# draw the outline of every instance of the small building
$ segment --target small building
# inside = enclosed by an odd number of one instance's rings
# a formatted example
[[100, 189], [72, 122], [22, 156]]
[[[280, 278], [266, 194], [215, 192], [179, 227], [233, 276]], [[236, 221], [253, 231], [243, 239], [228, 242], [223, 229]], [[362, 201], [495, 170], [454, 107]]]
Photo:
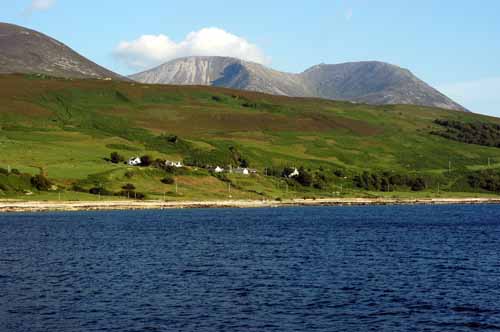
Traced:
[[130, 166], [136, 166], [141, 165], [142, 162], [140, 157], [133, 157], [129, 159], [127, 163]]
[[179, 168], [183, 167], [183, 165], [181, 161], [171, 161], [167, 160], [166, 159], [165, 164], [168, 167], [172, 167]]
[[220, 173], [224, 172], [224, 168], [219, 167], [221, 166], [217, 166], [212, 170], [216, 173]]
[[285, 176], [288, 178], [291, 178], [299, 176], [300, 174], [297, 168], [294, 168], [292, 172]]
[[249, 169], [247, 168], [238, 167], [233, 170], [235, 174], [249, 175], [250, 173]]

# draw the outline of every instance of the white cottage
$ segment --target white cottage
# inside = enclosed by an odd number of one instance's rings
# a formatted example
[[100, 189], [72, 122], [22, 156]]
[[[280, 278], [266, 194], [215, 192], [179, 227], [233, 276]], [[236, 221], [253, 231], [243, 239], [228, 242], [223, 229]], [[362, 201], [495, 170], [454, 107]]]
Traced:
[[220, 173], [224, 172], [224, 168], [222, 168], [218, 166], [216, 167], [215, 167], [213, 171], [216, 173]]
[[300, 174], [297, 168], [294, 168], [293, 172], [289, 173], [287, 176], [288, 178], [292, 178], [300, 175]]
[[141, 165], [142, 161], [141, 161], [140, 157], [133, 157], [128, 160], [128, 165], [131, 166], [136, 166]]
[[247, 168], [237, 167], [239, 168], [234, 169], [234, 173], [236, 174], [249, 175], [250, 173], [249, 169]]
[[183, 167], [183, 165], [181, 161], [171, 161], [167, 160], [165, 163], [166, 166], [168, 167], [172, 167], [179, 168]]

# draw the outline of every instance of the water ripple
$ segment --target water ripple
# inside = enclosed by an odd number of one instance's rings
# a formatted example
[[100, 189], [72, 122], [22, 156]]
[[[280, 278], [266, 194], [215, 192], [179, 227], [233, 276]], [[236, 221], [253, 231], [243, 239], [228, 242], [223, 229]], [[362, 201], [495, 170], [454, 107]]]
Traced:
[[498, 261], [498, 244], [500, 240], [500, 206], [487, 206], [433, 206], [297, 208], [243, 210], [234, 209], [204, 210], [19, 214], [0, 215], [0, 331], [299, 331], [500, 331], [500, 265]]

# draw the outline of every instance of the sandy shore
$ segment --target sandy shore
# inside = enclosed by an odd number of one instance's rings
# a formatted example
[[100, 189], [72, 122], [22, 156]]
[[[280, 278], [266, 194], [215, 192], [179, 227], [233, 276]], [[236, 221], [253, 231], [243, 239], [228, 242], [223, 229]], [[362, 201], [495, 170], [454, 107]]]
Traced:
[[81, 211], [104, 210], [132, 210], [155, 209], [173, 209], [196, 208], [248, 208], [271, 207], [298, 206], [334, 206], [357, 205], [401, 205], [420, 204], [424, 205], [441, 204], [500, 204], [500, 197], [498, 198], [448, 198], [414, 199], [362, 198], [334, 198], [309, 200], [299, 199], [278, 201], [264, 200], [229, 200], [207, 201], [177, 201], [173, 202], [153, 201], [54, 201], [50, 202], [40, 201], [28, 201], [0, 200], [0, 212], [31, 212], [54, 211]]

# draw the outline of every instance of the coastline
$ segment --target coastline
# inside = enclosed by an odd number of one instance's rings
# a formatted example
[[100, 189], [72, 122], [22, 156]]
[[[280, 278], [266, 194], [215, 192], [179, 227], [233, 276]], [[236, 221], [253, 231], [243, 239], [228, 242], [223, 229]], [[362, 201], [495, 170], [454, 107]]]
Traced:
[[498, 198], [433, 198], [411, 199], [375, 198], [335, 198], [313, 199], [298, 199], [278, 201], [268, 200], [227, 200], [205, 201], [18, 201], [0, 200], [0, 213], [15, 212], [37, 212], [60, 211], [88, 211], [111, 210], [140, 210], [163, 209], [211, 208], [254, 208], [298, 206], [351, 206], [374, 205], [435, 205], [458, 204], [500, 204], [500, 197]]

